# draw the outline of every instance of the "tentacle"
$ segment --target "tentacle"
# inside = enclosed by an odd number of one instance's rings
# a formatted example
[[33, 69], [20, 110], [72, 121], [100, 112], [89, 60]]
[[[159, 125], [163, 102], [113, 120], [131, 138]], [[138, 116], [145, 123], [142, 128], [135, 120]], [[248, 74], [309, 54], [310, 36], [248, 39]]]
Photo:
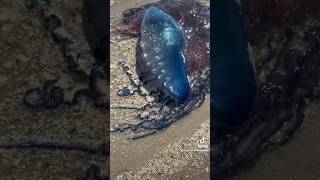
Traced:
[[80, 151], [86, 152], [92, 154], [100, 154], [104, 156], [108, 155], [109, 153], [109, 149], [106, 144], [92, 144], [78, 143], [58, 141], [43, 139], [34, 139], [32, 140], [21, 140], [11, 141], [6, 143], [2, 142], [0, 144], [0, 148], [7, 149], [11, 149], [16, 148], [14, 149], [33, 148], [46, 149], [50, 150], [57, 149], [61, 150]]
[[[136, 117], [140, 120], [138, 124], [118, 124], [111, 128], [111, 133], [122, 132], [126, 132], [130, 131], [135, 132], [134, 136], [129, 138], [132, 140], [138, 139], [146, 136], [154, 134], [168, 127], [172, 124], [191, 112], [193, 110], [201, 106], [204, 101], [206, 96], [209, 92], [210, 82], [209, 76], [211, 71], [207, 71], [200, 75], [199, 75], [192, 86], [192, 91], [191, 95], [189, 99], [186, 103], [180, 105], [175, 103], [169, 104], [173, 101], [167, 98], [161, 99], [157, 102], [153, 102], [145, 105], [141, 107], [133, 107], [120, 105], [114, 108], [120, 107], [124, 109], [131, 109], [145, 111], [140, 114]], [[146, 108], [156, 108], [156, 110], [146, 111]]]

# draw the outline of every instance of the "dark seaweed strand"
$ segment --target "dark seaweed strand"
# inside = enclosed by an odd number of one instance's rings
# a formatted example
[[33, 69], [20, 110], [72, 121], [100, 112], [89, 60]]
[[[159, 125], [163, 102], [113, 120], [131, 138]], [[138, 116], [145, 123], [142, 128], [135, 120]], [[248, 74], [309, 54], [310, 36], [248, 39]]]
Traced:
[[86, 152], [92, 154], [100, 154], [103, 156], [107, 156], [109, 153], [109, 149], [107, 148], [107, 144], [93, 144], [75, 143], [59, 141], [47, 140], [37, 139], [39, 140], [21, 140], [13, 142], [4, 143], [0, 143], [0, 148], [7, 149], [21, 149], [28, 148], [32, 149], [33, 148], [48, 149], [52, 150], [53, 149], [65, 150]]
[[[177, 106], [169, 107], [169, 111], [163, 111], [164, 107], [166, 104], [166, 100], [161, 100], [163, 101], [157, 103], [153, 101], [150, 106], [159, 107], [158, 111], [154, 111], [148, 112], [147, 116], [143, 117], [137, 117], [141, 121], [136, 124], [131, 124], [125, 123], [116, 125], [111, 131], [112, 133], [119, 132], [126, 132], [128, 131], [137, 132], [140, 134], [133, 137], [129, 139], [134, 140], [147, 136], [154, 134], [159, 131], [163, 130], [168, 127], [173, 123], [177, 121], [183, 117], [187, 115], [193, 110], [201, 106], [205, 99], [205, 97], [209, 92], [209, 77], [210, 71], [206, 71], [202, 76], [197, 77], [194, 84], [192, 88], [193, 90], [191, 95], [189, 99], [186, 103]], [[155, 116], [160, 116], [160, 118], [155, 118]]]

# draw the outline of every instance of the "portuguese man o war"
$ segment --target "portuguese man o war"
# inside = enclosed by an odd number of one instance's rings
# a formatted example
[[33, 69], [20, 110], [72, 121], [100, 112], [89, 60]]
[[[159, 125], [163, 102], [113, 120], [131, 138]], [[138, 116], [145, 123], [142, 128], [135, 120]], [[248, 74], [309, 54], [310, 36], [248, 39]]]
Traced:
[[244, 30], [244, 26], [240, 12], [240, 6], [233, 0], [219, 0], [214, 2], [213, 19], [214, 25], [212, 38], [215, 45], [213, 49], [212, 66], [212, 70], [213, 72], [211, 80], [212, 84], [211, 107], [211, 114], [213, 118], [213, 124], [229, 127], [240, 126], [247, 117], [254, 99], [256, 88], [255, 74], [252, 63], [250, 61], [248, 49], [248, 42]]
[[136, 71], [140, 81], [135, 80], [132, 73], [124, 60], [118, 61], [123, 67], [131, 82], [130, 87], [134, 87], [134, 89], [125, 88], [117, 92], [119, 96], [125, 96], [132, 95], [137, 92], [141, 96], [145, 96], [146, 105], [140, 107], [133, 107], [129, 105], [111, 105], [111, 108], [129, 110], [135, 109], [140, 111], [137, 117], [139, 121], [135, 124], [117, 124], [112, 127], [112, 132], [119, 132], [130, 131], [135, 133], [133, 139], [140, 138], [157, 132], [166, 128], [200, 106], [204, 101], [210, 90], [210, 71], [209, 67], [210, 61], [210, 15], [209, 6], [195, 1], [159, 1], [159, 2], [148, 4], [137, 8], [124, 11], [122, 22], [115, 27], [115, 33], [127, 37], [138, 37], [138, 42], [136, 48]]
[[138, 44], [138, 48], [136, 64], [136, 70], [140, 80], [146, 85], [152, 88], [155, 88], [162, 91], [178, 102], [185, 102], [189, 96], [190, 90], [183, 54], [181, 52], [184, 45], [184, 39], [182, 31], [180, 27], [173, 18], [161, 10], [154, 7], [152, 7], [147, 10], [142, 22], [141, 35], [140, 41]]

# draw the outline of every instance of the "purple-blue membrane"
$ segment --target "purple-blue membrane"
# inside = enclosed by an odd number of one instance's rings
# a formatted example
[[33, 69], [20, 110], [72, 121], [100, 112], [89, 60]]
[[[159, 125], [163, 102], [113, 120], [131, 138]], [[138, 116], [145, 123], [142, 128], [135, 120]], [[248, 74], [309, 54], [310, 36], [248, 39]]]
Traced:
[[138, 49], [136, 65], [136, 70], [140, 80], [148, 87], [152, 89], [160, 90], [174, 100], [181, 103], [188, 99], [190, 92], [190, 87], [187, 75], [187, 72], [182, 51], [184, 47], [184, 37], [182, 29], [172, 17], [163, 11], [155, 7], [150, 7], [146, 12], [142, 21], [141, 28], [141, 37], [138, 44]]
[[233, 0], [216, 0], [213, 5], [213, 43], [213, 50], [211, 59], [212, 67], [211, 65], [212, 73], [211, 80], [212, 84], [211, 93], [211, 115], [214, 124], [228, 127], [232, 127], [241, 125], [247, 117], [254, 99], [256, 88], [255, 76], [252, 64], [249, 59], [248, 44], [244, 30], [243, 21], [240, 12], [240, 6]]

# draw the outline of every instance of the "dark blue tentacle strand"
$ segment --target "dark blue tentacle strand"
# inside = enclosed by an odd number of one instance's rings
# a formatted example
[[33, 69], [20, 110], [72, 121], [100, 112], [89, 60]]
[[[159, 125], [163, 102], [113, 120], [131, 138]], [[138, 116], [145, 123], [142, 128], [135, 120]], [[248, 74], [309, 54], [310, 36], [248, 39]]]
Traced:
[[246, 37], [239, 5], [235, 0], [216, 0], [213, 5], [213, 33], [212, 38], [213, 50], [211, 58], [211, 65], [212, 73], [211, 80], [212, 84], [211, 95], [211, 116], [215, 125], [221, 125], [229, 127], [240, 126], [246, 118], [250, 110], [255, 94], [256, 88], [255, 75], [252, 64], [250, 61], [248, 49], [248, 42]]

